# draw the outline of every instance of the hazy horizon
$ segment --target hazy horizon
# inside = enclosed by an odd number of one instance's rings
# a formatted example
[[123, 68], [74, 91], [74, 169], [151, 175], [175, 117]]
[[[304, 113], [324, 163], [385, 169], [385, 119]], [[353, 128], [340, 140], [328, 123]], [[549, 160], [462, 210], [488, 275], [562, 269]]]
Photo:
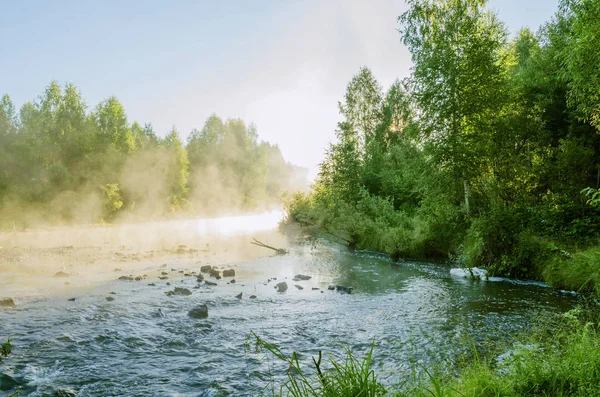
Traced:
[[[234, 1], [223, 4], [184, 2], [168, 4], [157, 1], [121, 4], [114, 2], [84, 4], [67, 0], [56, 5], [24, 4], [19, 2], [5, 3], [0, 6], [0, 32], [7, 57], [0, 80], [0, 94], [8, 93], [17, 107], [35, 99], [50, 81], [72, 82], [79, 88], [91, 108], [107, 96], [116, 95], [127, 111], [130, 122], [151, 123], [161, 137], [175, 125], [184, 141], [193, 128], [200, 129], [210, 114], [215, 113], [224, 118], [240, 118], [257, 126], [259, 138], [278, 145], [287, 161], [309, 169], [309, 177], [314, 177], [326, 146], [333, 138], [338, 119], [337, 102], [342, 99], [347, 83], [361, 66], [369, 66], [382, 86], [388, 86], [397, 78], [408, 77], [411, 65], [410, 55], [400, 41], [396, 19], [406, 8], [404, 1], [384, 0], [375, 3], [331, 1], [250, 2]], [[558, 1], [531, 0], [527, 5], [515, 0], [496, 0], [489, 3], [513, 34], [525, 25], [535, 30], [555, 13]]]

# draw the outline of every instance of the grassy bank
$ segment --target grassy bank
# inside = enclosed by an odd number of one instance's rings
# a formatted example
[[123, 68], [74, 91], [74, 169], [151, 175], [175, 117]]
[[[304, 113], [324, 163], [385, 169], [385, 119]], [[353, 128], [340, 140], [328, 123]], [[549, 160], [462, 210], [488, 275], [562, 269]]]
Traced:
[[366, 249], [379, 251], [388, 254], [393, 259], [411, 259], [437, 261], [451, 261], [462, 267], [482, 267], [487, 269], [491, 275], [511, 278], [544, 281], [559, 289], [590, 293], [600, 298], [600, 246], [595, 245], [595, 237], [583, 238], [577, 242], [571, 239], [553, 239], [538, 231], [521, 227], [523, 221], [519, 213], [499, 216], [483, 216], [467, 220], [458, 210], [449, 208], [431, 213], [429, 208], [410, 214], [394, 210], [387, 201], [368, 197], [354, 206], [342, 202], [328, 203], [317, 194], [296, 194], [286, 201], [286, 223], [300, 224], [306, 232], [327, 237], [346, 245], [351, 249]]
[[340, 357], [314, 357], [312, 363], [303, 367], [298, 360], [297, 352], [286, 356], [280, 348], [256, 336], [252, 337], [258, 349], [266, 350], [280, 360], [280, 370], [287, 370], [287, 381], [280, 385], [272, 385], [270, 395], [300, 397], [333, 396], [356, 397], [363, 396], [428, 397], [488, 397], [565, 396], [588, 397], [597, 396], [600, 389], [600, 331], [596, 308], [590, 309], [575, 309], [563, 315], [548, 319], [533, 332], [524, 336], [498, 359], [480, 360], [474, 351], [472, 361], [466, 363], [458, 378], [441, 370], [422, 367], [415, 367], [414, 376], [404, 382], [402, 386], [386, 388], [380, 384], [372, 366], [374, 361], [373, 348], [363, 357], [357, 357], [349, 349]]

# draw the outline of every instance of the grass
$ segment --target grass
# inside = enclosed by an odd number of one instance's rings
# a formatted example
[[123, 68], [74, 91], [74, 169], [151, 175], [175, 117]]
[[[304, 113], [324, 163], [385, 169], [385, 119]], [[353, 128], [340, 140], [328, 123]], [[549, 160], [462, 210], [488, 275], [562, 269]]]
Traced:
[[582, 292], [592, 292], [596, 297], [600, 298], [600, 247], [596, 247], [578, 252], [567, 258], [557, 258], [547, 265], [543, 273], [544, 279], [555, 287]]
[[11, 353], [12, 352], [11, 339], [9, 338], [6, 342], [0, 345], [0, 364], [3, 363], [2, 359], [8, 357]]
[[354, 356], [350, 349], [346, 348], [345, 357], [340, 360], [330, 355], [324, 363], [322, 352], [318, 353], [318, 358], [313, 357], [311, 365], [306, 369], [301, 366], [297, 353], [293, 352], [290, 356], [285, 355], [279, 347], [262, 339], [253, 332], [250, 337], [254, 342], [256, 352], [266, 350], [287, 366], [287, 380], [276, 391], [273, 387], [272, 396], [308, 397], [376, 397], [385, 395], [386, 391], [378, 382], [374, 372], [371, 367], [374, 343], [366, 356], [360, 359]]

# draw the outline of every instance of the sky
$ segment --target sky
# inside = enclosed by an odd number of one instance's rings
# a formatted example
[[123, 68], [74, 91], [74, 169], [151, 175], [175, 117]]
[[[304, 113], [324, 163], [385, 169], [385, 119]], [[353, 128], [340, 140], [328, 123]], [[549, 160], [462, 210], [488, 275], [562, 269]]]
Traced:
[[[256, 125], [260, 139], [278, 144], [286, 160], [309, 169], [309, 175], [314, 178], [328, 143], [334, 140], [338, 120], [338, 103], [343, 97], [347, 83], [362, 65], [369, 67], [384, 88], [410, 74], [411, 57], [400, 41], [396, 19], [406, 8], [404, 0], [260, 0], [194, 1], [190, 0], [90, 1], [69, 0], [45, 1], [2, 0], [0, 5], [0, 95], [8, 92], [16, 106], [35, 99], [52, 80], [74, 83], [81, 91], [90, 109], [109, 96], [116, 96], [124, 106], [130, 122], [151, 123], [159, 135], [165, 135], [174, 125], [184, 140], [193, 128], [201, 129], [206, 119], [214, 112], [224, 118], [239, 118]], [[526, 25], [534, 30], [550, 19], [558, 7], [558, 0], [489, 0], [489, 6], [497, 12], [512, 34]]]

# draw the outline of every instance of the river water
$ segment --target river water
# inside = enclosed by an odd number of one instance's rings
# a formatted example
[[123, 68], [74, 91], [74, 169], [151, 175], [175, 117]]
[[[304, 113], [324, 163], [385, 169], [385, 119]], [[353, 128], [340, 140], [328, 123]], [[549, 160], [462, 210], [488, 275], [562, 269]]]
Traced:
[[[280, 346], [287, 353], [298, 351], [303, 361], [321, 351], [332, 353], [342, 352], [347, 345], [360, 355], [368, 350], [374, 341], [374, 367], [383, 384], [394, 386], [400, 384], [410, 376], [414, 363], [449, 365], [476, 346], [505, 341], [509, 349], [512, 338], [532, 326], [540, 315], [563, 312], [575, 306], [575, 297], [534, 283], [468, 281], [451, 277], [448, 266], [423, 263], [392, 264], [387, 258], [368, 252], [351, 252], [330, 243], [298, 244], [271, 231], [271, 240], [286, 244], [291, 254], [284, 256], [266, 256], [269, 252], [259, 248], [261, 254], [221, 264], [236, 271], [233, 284], [231, 278], [213, 279], [217, 286], [207, 286], [181, 274], [179, 270], [199, 272], [200, 263], [211, 264], [209, 255], [197, 262], [193, 256], [168, 261], [166, 269], [156, 260], [141, 260], [130, 272], [149, 276], [143, 281], [119, 281], [111, 268], [100, 281], [80, 290], [22, 296], [15, 308], [0, 308], [0, 338], [12, 337], [14, 352], [1, 367], [0, 396], [20, 390], [23, 396], [52, 395], [59, 387], [77, 390], [79, 396], [237, 396], [268, 395], [264, 388], [273, 377], [278, 382], [285, 374], [287, 365], [245, 349], [245, 341], [251, 331]], [[209, 317], [200, 321], [186, 316], [193, 306], [204, 303], [209, 306]], [[166, 296], [175, 287], [184, 287], [193, 292], [191, 296]], [[328, 285], [353, 286], [352, 294], [328, 290]], [[285, 280], [289, 287], [285, 293], [277, 292], [273, 285]], [[307, 281], [291, 281], [296, 273], [311, 276]], [[169, 279], [158, 280], [159, 271], [168, 271]], [[249, 236], [238, 230], [246, 243]]]

